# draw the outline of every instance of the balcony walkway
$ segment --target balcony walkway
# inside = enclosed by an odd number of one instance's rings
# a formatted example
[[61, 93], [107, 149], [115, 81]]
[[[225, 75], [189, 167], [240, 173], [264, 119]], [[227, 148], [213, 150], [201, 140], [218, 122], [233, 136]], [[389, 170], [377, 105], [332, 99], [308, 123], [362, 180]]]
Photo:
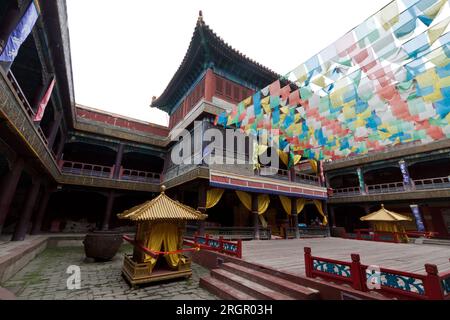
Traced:
[[255, 263], [267, 266], [282, 271], [298, 274], [305, 275], [304, 264], [304, 247], [311, 247], [313, 256], [347, 261], [351, 262], [350, 253], [356, 253], [360, 254], [362, 264], [370, 265], [378, 265], [382, 267], [409, 272], [413, 272], [421, 274], [425, 274], [424, 263], [436, 264], [440, 273], [450, 271], [450, 246], [407, 244], [397, 244], [335, 238], [316, 238], [314, 239], [305, 239], [258, 241], [243, 241], [243, 259]]

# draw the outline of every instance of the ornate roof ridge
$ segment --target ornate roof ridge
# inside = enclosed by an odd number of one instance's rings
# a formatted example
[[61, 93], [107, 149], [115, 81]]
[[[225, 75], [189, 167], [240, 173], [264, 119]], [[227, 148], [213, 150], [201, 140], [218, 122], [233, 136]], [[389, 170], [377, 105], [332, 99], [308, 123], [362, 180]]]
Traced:
[[144, 221], [167, 220], [203, 220], [208, 216], [201, 213], [201, 212], [168, 197], [165, 193], [165, 187], [161, 186], [161, 192], [158, 196], [139, 205], [133, 207], [117, 215], [118, 219], [129, 219], [133, 221]]
[[[192, 54], [194, 49], [194, 41], [197, 36], [201, 36], [202, 32], [208, 33], [227, 49], [231, 52], [235, 54], [241, 59], [255, 66], [261, 72], [267, 76], [277, 79], [281, 77], [281, 75], [250, 58], [249, 57], [233, 47], [222, 38], [216, 34], [204, 20], [202, 12], [200, 10], [194, 31], [191, 38], [187, 51], [173, 76], [159, 97], [152, 97], [151, 107], [158, 107], [163, 109], [166, 107], [161, 102], [161, 100], [167, 97], [173, 86], [177, 85], [177, 82], [181, 81], [182, 73], [188, 67], [188, 59], [193, 58]], [[202, 46], [200, 45], [195, 49], [199, 50]]]

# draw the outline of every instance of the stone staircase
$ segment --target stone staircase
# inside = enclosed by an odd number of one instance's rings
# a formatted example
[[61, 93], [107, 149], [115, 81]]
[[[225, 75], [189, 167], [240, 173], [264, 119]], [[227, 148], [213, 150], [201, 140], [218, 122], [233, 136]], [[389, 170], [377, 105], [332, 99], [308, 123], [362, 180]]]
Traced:
[[200, 286], [223, 299], [230, 300], [312, 300], [320, 299], [319, 291], [311, 288], [300, 285], [284, 279], [280, 277], [230, 262], [221, 264], [220, 268], [212, 269], [210, 275], [200, 278]]

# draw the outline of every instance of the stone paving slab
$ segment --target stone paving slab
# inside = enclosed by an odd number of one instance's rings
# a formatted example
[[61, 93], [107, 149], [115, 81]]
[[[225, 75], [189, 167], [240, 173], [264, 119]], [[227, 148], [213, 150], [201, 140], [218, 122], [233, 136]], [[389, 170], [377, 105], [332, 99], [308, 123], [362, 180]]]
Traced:
[[[155, 300], [214, 300], [218, 298], [207, 291], [199, 287], [199, 277], [209, 274], [208, 270], [196, 264], [192, 264], [193, 274], [191, 278], [161, 282], [140, 287], [133, 290], [122, 277], [121, 272], [124, 253], [132, 253], [132, 247], [124, 244], [119, 252], [111, 262], [95, 262], [85, 258], [83, 247], [48, 248], [44, 251], [10, 279], [0, 285], [14, 293], [18, 299], [33, 300], [65, 300], [69, 299], [82, 300], [111, 300], [115, 299], [128, 300], [150, 299]], [[81, 275], [81, 289], [67, 290], [67, 281], [71, 274], [65, 272], [70, 265], [80, 266]]]

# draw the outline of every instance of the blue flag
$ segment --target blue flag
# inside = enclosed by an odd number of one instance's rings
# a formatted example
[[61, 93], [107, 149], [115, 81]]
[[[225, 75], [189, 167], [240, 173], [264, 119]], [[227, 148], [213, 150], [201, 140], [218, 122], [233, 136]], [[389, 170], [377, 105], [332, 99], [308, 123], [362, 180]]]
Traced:
[[33, 0], [30, 5], [20, 20], [16, 27], [12, 32], [9, 37], [7, 41], [3, 51], [0, 56], [0, 61], [13, 62], [18, 53], [19, 48], [26, 39], [30, 33], [39, 15], [38, 11]]

